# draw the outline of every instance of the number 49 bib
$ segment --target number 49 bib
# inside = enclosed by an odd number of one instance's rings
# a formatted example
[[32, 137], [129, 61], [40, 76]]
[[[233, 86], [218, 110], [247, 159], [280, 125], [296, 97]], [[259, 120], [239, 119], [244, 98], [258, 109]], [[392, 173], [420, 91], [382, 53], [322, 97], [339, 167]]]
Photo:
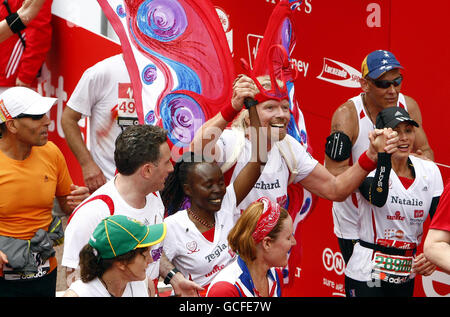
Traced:
[[122, 127], [126, 127], [132, 125], [138, 125], [139, 123], [136, 109], [135, 104], [131, 83], [119, 83], [118, 96], [118, 125]]

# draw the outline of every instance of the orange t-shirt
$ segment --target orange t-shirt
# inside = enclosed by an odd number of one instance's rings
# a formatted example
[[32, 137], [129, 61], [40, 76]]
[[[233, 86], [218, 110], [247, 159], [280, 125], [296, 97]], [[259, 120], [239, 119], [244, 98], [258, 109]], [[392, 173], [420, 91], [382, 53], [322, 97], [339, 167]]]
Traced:
[[52, 219], [52, 213], [54, 197], [70, 195], [70, 187], [72, 181], [63, 155], [55, 144], [50, 141], [43, 146], [37, 146], [33, 147], [29, 156], [24, 161], [13, 160], [0, 151], [0, 235], [25, 240], [31, 239], [40, 228], [47, 231]]

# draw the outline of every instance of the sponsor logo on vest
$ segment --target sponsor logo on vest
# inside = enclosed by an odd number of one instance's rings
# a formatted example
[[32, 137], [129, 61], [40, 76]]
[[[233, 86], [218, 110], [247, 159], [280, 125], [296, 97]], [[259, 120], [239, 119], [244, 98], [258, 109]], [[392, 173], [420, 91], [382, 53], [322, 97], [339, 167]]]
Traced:
[[217, 258], [221, 255], [222, 251], [226, 250], [228, 248], [226, 244], [222, 243], [224, 244], [219, 245], [215, 248], [214, 249], [211, 254], [208, 255], [204, 258], [209, 261], [208, 262], [208, 263]]
[[390, 220], [398, 220], [402, 221], [406, 218], [403, 216], [402, 217], [400, 211], [396, 211], [394, 216], [390, 215], [387, 215], [387, 219]]
[[186, 248], [189, 252], [187, 253], [190, 254], [200, 251], [198, 248], [198, 246], [196, 242], [197, 241], [192, 241], [187, 243], [186, 244]]
[[[385, 239], [389, 239], [393, 238], [397, 239], [401, 239], [404, 237], [404, 233], [402, 230], [398, 229], [385, 229], [384, 235], [385, 237]], [[396, 246], [396, 248], [401, 248], [403, 247]], [[386, 246], [388, 246], [387, 244]]]
[[423, 217], [424, 215], [424, 210], [414, 210], [414, 218], [411, 218], [410, 221], [410, 225], [421, 225], [424, 221]]
[[223, 269], [226, 266], [224, 265], [215, 265], [213, 268], [213, 270], [205, 275], [205, 277], [207, 277], [211, 276], [211, 275], [216, 273]]

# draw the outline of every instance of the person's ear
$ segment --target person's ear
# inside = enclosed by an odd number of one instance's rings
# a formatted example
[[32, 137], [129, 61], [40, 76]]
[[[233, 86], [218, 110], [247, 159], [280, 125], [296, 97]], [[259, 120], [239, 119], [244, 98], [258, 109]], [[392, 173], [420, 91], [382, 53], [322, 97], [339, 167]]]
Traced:
[[368, 80], [364, 78], [360, 78], [359, 80], [361, 87], [361, 88], [363, 91], [363, 92], [367, 93], [368, 89], [369, 89], [369, 85]]
[[182, 184], [183, 190], [186, 196], [192, 197], [192, 192], [191, 187], [190, 185], [186, 183], [187, 184]]
[[116, 268], [121, 271], [125, 271], [127, 268], [127, 266], [125, 262], [123, 261], [114, 261], [112, 264], [112, 266]]
[[153, 175], [155, 166], [151, 163], [144, 163], [140, 168], [140, 172], [142, 177], [147, 179], [151, 177]]
[[272, 239], [270, 237], [266, 236], [266, 238], [265, 236], [261, 242], [261, 244], [264, 250], [267, 251], [270, 249], [272, 243]]
[[13, 134], [16, 134], [18, 130], [18, 128], [17, 124], [18, 124], [16, 120], [7, 120], [5, 123], [6, 128], [8, 131], [9, 132]]

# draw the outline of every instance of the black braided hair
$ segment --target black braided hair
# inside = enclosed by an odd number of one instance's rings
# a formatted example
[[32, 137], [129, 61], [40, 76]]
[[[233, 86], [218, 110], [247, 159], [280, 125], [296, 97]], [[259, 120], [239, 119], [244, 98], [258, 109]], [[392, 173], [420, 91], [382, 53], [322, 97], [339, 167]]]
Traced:
[[183, 188], [183, 184], [186, 184], [189, 176], [196, 164], [200, 164], [206, 162], [203, 156], [196, 155], [192, 152], [185, 152], [176, 163], [174, 166], [174, 171], [166, 178], [165, 186], [161, 193], [162, 200], [166, 209], [167, 214], [171, 215], [180, 210], [184, 209], [183, 206], [188, 198], [185, 194]]

